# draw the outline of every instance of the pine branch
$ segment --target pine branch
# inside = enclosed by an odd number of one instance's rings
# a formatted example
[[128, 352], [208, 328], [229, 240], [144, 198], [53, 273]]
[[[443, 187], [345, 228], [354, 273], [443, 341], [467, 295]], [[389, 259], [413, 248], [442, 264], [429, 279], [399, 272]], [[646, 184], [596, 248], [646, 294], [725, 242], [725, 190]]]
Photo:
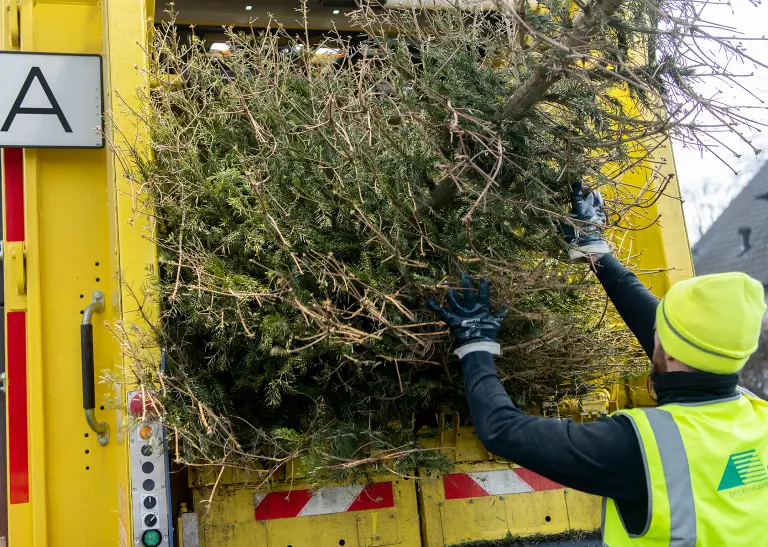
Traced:
[[[508, 303], [512, 316], [498, 337], [505, 353], [496, 363], [512, 398], [526, 408], [542, 410], [564, 397], [577, 397], [633, 371], [647, 360], [627, 330], [606, 319], [604, 293], [584, 269], [561, 261], [562, 243], [553, 225], [563, 220], [569, 182], [587, 171], [614, 196], [608, 203], [617, 238], [658, 222], [642, 211], [663, 193], [669, 173], [652, 155], [675, 130], [693, 143], [749, 122], [721, 97], [703, 97], [694, 90], [698, 77], [732, 73], [694, 50], [685, 34], [658, 32], [658, 15], [640, 0], [594, 0], [574, 19], [562, 5], [524, 18], [519, 9], [488, 17], [447, 10], [428, 11], [415, 18], [406, 11], [360, 12], [360, 32], [309, 44], [288, 31], [229, 33], [232, 55], [212, 61], [200, 45], [180, 46], [173, 24], [155, 32], [148, 77], [163, 81], [170, 74], [195, 74], [176, 85], [151, 88], [136, 116], [148, 132], [125, 155], [135, 190], [149, 193], [154, 208], [135, 210], [158, 227], [151, 237], [161, 256], [150, 286], [134, 294], [137, 310], [148, 297], [162, 302], [160, 318], [149, 329], [126, 325], [132, 335], [117, 334], [147, 393], [162, 385], [155, 398], [175, 436], [177, 461], [213, 467], [210, 485], [223, 465], [257, 472], [265, 482], [287, 461], [301, 458], [313, 481], [350, 481], [369, 472], [411, 473], [415, 467], [437, 469], [448, 464], [441, 453], [422, 449], [414, 432], [436, 426], [433, 417], [446, 407], [465, 412], [447, 329], [422, 307], [427, 297], [442, 298], [459, 271], [492, 279], [495, 301]], [[687, 9], [699, 0], [650, 0], [659, 11], [676, 14], [696, 33], [698, 11]], [[437, 181], [446, 181], [448, 203], [459, 189], [467, 189], [448, 208], [429, 209]], [[627, 61], [627, 44], [649, 44], [645, 67]], [[312, 52], [316, 48], [350, 53], [346, 62], [331, 63]], [[646, 169], [647, 181], [642, 188], [622, 182], [624, 172]], [[520, 24], [530, 39], [520, 49], [503, 29]], [[633, 91], [632, 112], [616, 96], [616, 86]], [[161, 347], [166, 351], [166, 371], [159, 375], [155, 356]], [[651, 120], [636, 117], [650, 106], [665, 114]], [[616, 37], [606, 19], [628, 23]], [[416, 57], [412, 38], [378, 39], [385, 34], [419, 38]], [[704, 123], [696, 117], [707, 112], [717, 115]]]
[[[536, 104], [541, 101], [552, 86], [563, 78], [564, 74], [563, 70], [556, 70], [540, 62], [528, 78], [503, 105], [501, 118], [506, 121], [519, 121]], [[608, 19], [615, 13], [625, 0], [594, 0], [575, 18], [573, 28], [562, 43], [562, 51], [573, 55], [577, 50], [588, 48], [590, 44], [590, 40], [598, 34], [604, 23]], [[443, 208], [455, 198], [459, 190], [453, 180], [447, 179], [437, 185], [431, 196], [429, 205], [421, 210], [438, 210]]]
[[[518, 121], [536, 104], [541, 101], [549, 89], [563, 77], [563, 71], [553, 71], [551, 67], [540, 63], [529, 77], [504, 104], [502, 118], [507, 121]], [[605, 22], [615, 13], [625, 0], [594, 0], [575, 18], [573, 29], [568, 34], [563, 42], [567, 52], [573, 54], [590, 47], [590, 41], [599, 33]]]

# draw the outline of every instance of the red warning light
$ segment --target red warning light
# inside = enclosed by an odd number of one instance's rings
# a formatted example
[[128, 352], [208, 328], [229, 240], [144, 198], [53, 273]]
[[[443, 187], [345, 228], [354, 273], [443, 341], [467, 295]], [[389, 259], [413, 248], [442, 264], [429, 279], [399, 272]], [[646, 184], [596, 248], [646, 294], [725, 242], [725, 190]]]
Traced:
[[135, 416], [140, 417], [146, 413], [154, 415], [158, 414], [157, 410], [149, 396], [138, 393], [133, 396], [129, 404], [129, 412]]

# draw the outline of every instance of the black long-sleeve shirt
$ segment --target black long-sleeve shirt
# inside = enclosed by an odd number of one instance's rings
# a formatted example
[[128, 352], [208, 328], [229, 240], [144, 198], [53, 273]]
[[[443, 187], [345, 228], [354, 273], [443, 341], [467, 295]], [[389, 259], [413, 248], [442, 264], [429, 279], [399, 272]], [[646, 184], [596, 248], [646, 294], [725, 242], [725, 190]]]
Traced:
[[[462, 358], [466, 392], [472, 417], [479, 437], [489, 451], [568, 487], [616, 500], [629, 532], [638, 534], [645, 526], [648, 502], [645, 471], [638, 439], [630, 422], [625, 416], [617, 415], [583, 423], [527, 415], [514, 406], [500, 382], [491, 354], [484, 352], [473, 352]], [[620, 315], [650, 357], [653, 353], [655, 312], [658, 301], [631, 272], [612, 256], [606, 255], [596, 263], [597, 276]], [[675, 402], [698, 402], [733, 396], [738, 379], [738, 374], [724, 376], [705, 373], [673, 372], [659, 375], [654, 382], [659, 404]]]

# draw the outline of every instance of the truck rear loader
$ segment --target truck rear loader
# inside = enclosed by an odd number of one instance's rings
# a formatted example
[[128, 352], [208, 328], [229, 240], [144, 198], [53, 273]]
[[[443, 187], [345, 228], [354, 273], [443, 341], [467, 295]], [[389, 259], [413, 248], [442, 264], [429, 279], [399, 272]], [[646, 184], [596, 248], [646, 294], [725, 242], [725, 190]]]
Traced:
[[[165, 5], [149, 0], [2, 0], [0, 7], [0, 54], [19, 52], [13, 63], [1, 62], [0, 86], [17, 98], [0, 115], [0, 124], [11, 120], [0, 134], [2, 192], [4, 357], [2, 454], [7, 471], [2, 477], [5, 495], [0, 504], [0, 547], [92, 546], [267, 547], [439, 547], [481, 541], [525, 544], [546, 536], [538, 545], [601, 545], [595, 532], [600, 526], [600, 499], [567, 488], [489, 454], [456, 414], [442, 416], [438, 437], [424, 441], [455, 459], [455, 468], [446, 475], [418, 469], [410, 476], [386, 475], [362, 485], [330, 485], [316, 491], [303, 481], [300, 466], [285, 465], [269, 484], [235, 468], [175, 468], [169, 460], [162, 421], [144, 408], [141, 392], [129, 391], [131, 360], [114, 331], [117, 324], [125, 334], [140, 318], [130, 293], [145, 282], [158, 261], [147, 218], [135, 215], [137, 200], [146, 199], [111, 148], [145, 130], [132, 122], [131, 109], [140, 108], [135, 90], [148, 85], [142, 75], [147, 66], [148, 28], [169, 18]], [[660, 297], [674, 283], [693, 274], [678, 185], [672, 176], [664, 194], [641, 211], [646, 218], [662, 220], [645, 230], [630, 232], [621, 244], [644, 282]], [[215, 54], [226, 49], [222, 25], [246, 28], [256, 16], [255, 27], [269, 12], [287, 27], [297, 26], [299, 1], [287, 0], [178, 0], [174, 6], [178, 28], [203, 38]], [[622, 408], [654, 405], [644, 377], [605, 388], [560, 409], [560, 414], [586, 421]], [[344, 14], [354, 2], [324, 1], [311, 4], [307, 25], [316, 32], [351, 31]], [[627, 174], [628, 186], [643, 192], [657, 184], [654, 169], [648, 166]], [[51, 142], [43, 127], [28, 123], [38, 114], [47, 123], [68, 124], [67, 142]], [[670, 145], [654, 153], [668, 175], [675, 171]], [[87, 97], [75, 116], [63, 117], [63, 106]], [[382, 2], [386, 8], [408, 7], [408, 2]], [[102, 112], [111, 112], [110, 122], [101, 127]], [[88, 80], [96, 69], [102, 80]]]

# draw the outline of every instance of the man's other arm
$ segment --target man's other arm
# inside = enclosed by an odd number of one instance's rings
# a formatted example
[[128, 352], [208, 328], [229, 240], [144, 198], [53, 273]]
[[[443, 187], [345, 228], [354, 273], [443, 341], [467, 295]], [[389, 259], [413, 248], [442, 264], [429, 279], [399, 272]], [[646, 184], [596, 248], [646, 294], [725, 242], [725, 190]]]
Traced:
[[594, 269], [598, 278], [622, 319], [635, 336], [648, 356], [652, 357], [654, 345], [654, 330], [656, 309], [658, 305], [658, 300], [639, 280], [632, 272], [622, 265], [620, 261], [611, 255], [604, 255], [595, 262]]

